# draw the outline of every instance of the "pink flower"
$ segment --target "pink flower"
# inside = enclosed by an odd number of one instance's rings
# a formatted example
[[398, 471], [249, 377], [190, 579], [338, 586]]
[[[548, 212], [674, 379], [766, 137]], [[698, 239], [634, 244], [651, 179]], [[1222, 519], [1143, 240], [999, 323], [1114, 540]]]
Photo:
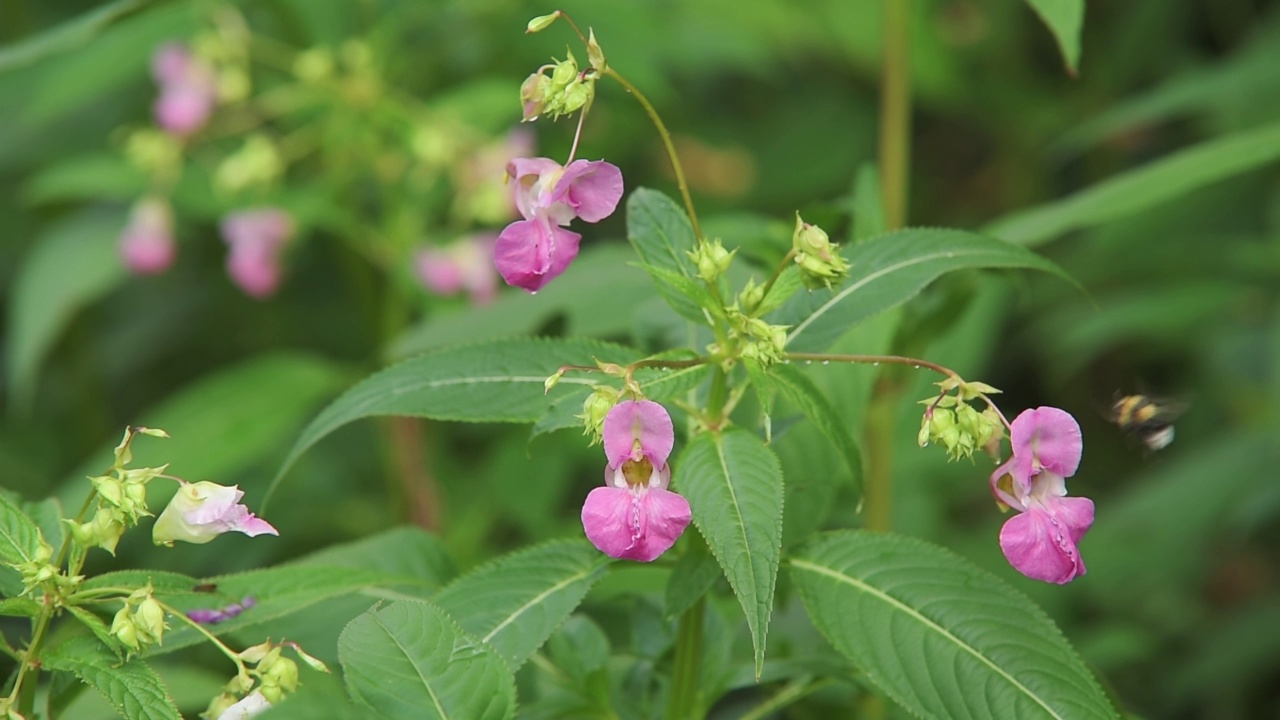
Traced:
[[176, 249], [173, 234], [173, 219], [170, 207], [166, 200], [156, 197], [147, 197], [138, 201], [132, 209], [129, 220], [120, 237], [120, 253], [126, 267], [135, 274], [157, 274], [166, 270], [175, 259]]
[[473, 304], [483, 305], [493, 300], [497, 291], [497, 279], [489, 258], [492, 254], [495, 240], [493, 235], [480, 234], [461, 239], [446, 247], [431, 247], [420, 250], [415, 257], [415, 268], [418, 278], [429, 291], [442, 296], [449, 296], [464, 290], [468, 292]]
[[1079, 425], [1069, 413], [1053, 407], [1040, 407], [1020, 414], [1011, 425], [1012, 457], [994, 471], [990, 479], [993, 492], [999, 500], [1020, 513], [1006, 522], [1000, 533], [1000, 544], [1005, 557], [1016, 570], [1031, 578], [1063, 585], [1087, 571], [1076, 546], [1093, 523], [1094, 505], [1090, 499], [1066, 497], [1065, 478], [1076, 473], [1082, 452], [1082, 439]]
[[563, 229], [576, 217], [590, 223], [598, 222], [612, 214], [623, 193], [622, 175], [617, 167], [607, 162], [578, 160], [565, 167], [548, 158], [517, 158], [507, 165], [507, 175], [515, 180], [514, 196], [517, 209], [524, 219], [510, 224], [499, 235], [495, 245], [494, 258], [497, 269], [507, 283], [534, 292], [562, 273], [576, 256], [581, 238], [579, 234]]
[[604, 420], [603, 443], [608, 462], [605, 473], [606, 487], [595, 488], [587, 497], [581, 515], [585, 533], [592, 544], [609, 556], [647, 562], [654, 560], [671, 547], [689, 524], [691, 517], [689, 503], [681, 496], [667, 490], [670, 479], [670, 470], [666, 462], [674, 446], [674, 432], [671, 418], [662, 406], [652, 401], [622, 401], [612, 408]]
[[228, 274], [237, 285], [248, 294], [256, 298], [263, 298], [275, 292], [280, 280], [280, 257], [283, 246], [294, 232], [293, 218], [286, 212], [272, 207], [238, 212], [225, 217], [221, 225], [221, 232], [230, 249], [227, 261]]
[[217, 86], [214, 71], [206, 62], [196, 57], [183, 44], [169, 43], [158, 48], [152, 57], [152, 73], [161, 90], [154, 108], [155, 121], [165, 130], [176, 135], [188, 135], [198, 130], [205, 124], [217, 101]]
[[278, 535], [278, 531], [266, 521], [256, 517], [239, 501], [244, 495], [236, 486], [227, 487], [203, 480], [196, 483], [183, 482], [179, 490], [157, 519], [153, 528], [153, 541], [159, 545], [171, 545], [178, 540], [195, 544], [203, 544], [226, 532], [234, 531], [243, 533], [251, 537], [264, 534]]

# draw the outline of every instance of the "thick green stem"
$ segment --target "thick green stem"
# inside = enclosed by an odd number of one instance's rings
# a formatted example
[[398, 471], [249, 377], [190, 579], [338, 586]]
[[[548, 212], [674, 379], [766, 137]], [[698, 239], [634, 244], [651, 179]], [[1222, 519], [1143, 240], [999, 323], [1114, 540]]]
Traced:
[[611, 77], [622, 85], [625, 90], [634, 96], [643, 107], [656, 128], [663, 142], [673, 169], [680, 192], [696, 238], [700, 240], [704, 237], [702, 233], [683, 170], [669, 132], [656, 110], [644, 94], [610, 66], [604, 71], [605, 75]]
[[882, 192], [887, 229], [892, 230], [902, 227], [906, 222], [909, 169], [911, 113], [910, 98], [910, 0], [884, 0], [884, 54], [881, 92], [879, 161], [882, 184]]
[[722, 424], [725, 405], [728, 398], [728, 381], [727, 374], [722, 367], [717, 366], [713, 373], [711, 385], [708, 396], [706, 418], [713, 427], [710, 429], [716, 429]]
[[700, 598], [691, 608], [681, 615], [678, 627], [672, 671], [672, 683], [665, 716], [669, 720], [695, 720], [701, 716], [698, 694], [700, 668], [702, 661], [703, 629], [705, 610], [705, 598]]

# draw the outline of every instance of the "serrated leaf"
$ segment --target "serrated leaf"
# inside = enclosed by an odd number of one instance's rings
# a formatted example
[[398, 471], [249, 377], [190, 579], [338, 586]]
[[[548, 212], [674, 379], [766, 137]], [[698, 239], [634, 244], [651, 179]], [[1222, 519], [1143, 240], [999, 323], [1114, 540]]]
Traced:
[[760, 405], [761, 411], [766, 419], [773, 415], [773, 404], [777, 388], [772, 377], [759, 361], [747, 358], [742, 361], [743, 366]]
[[1080, 54], [1080, 38], [1085, 9], [1084, 0], [1026, 0], [1033, 10], [1037, 13], [1053, 34], [1058, 45], [1068, 72], [1074, 76], [1078, 70]]
[[4, 493], [0, 493], [0, 560], [14, 564], [33, 561], [42, 542], [41, 533], [35, 522], [29, 517]]
[[660, 293], [672, 308], [685, 319], [704, 324], [709, 324], [707, 308], [717, 307], [719, 303], [700, 279], [691, 278], [676, 272], [644, 263], [637, 263], [636, 266], [647, 272], [655, 282]]
[[158, 675], [140, 659], [136, 657], [123, 664], [95, 638], [83, 635], [72, 637], [41, 655], [41, 661], [46, 669], [70, 672], [103, 695], [123, 718], [130, 720], [182, 720], [181, 715]]
[[690, 549], [678, 559], [667, 582], [664, 597], [664, 611], [667, 617], [672, 618], [678, 617], [690, 608], [712, 588], [722, 573], [715, 559], [709, 552], [704, 542], [689, 543]]
[[515, 689], [512, 674], [493, 648], [466, 633], [443, 610], [423, 601], [400, 601], [369, 611], [353, 620], [343, 631], [339, 640], [339, 655], [351, 696], [390, 720], [500, 720], [515, 715]]
[[513, 671], [519, 668], [573, 612], [592, 585], [599, 580], [608, 564], [609, 559], [584, 540], [563, 540], [549, 542], [502, 557], [473, 571], [454, 581], [431, 600], [447, 613], [465, 630], [493, 647]]
[[983, 231], [1015, 244], [1031, 246], [1046, 242], [1070, 231], [1094, 226], [1151, 208], [1218, 181], [1280, 160], [1280, 123], [1229, 135], [1184, 149], [1135, 169], [1121, 173], [1060, 200], [1012, 213], [987, 225]]
[[43, 606], [39, 603], [29, 598], [23, 597], [16, 598], [6, 598], [0, 599], [0, 616], [17, 617], [36, 617], [41, 611]]
[[985, 718], [1083, 720], [1120, 717], [1054, 623], [1026, 597], [989, 573], [948, 551], [915, 539], [865, 531], [837, 531], [808, 544], [788, 562], [813, 623], [841, 653], [850, 658], [883, 691], [916, 716], [924, 718]]
[[800, 370], [790, 365], [777, 365], [772, 368], [774, 385], [791, 402], [796, 405], [830, 442], [840, 455], [849, 471], [856, 490], [860, 492], [863, 472], [861, 454], [854, 435], [830, 401], [809, 377]]
[[838, 288], [801, 294], [783, 308], [772, 322], [791, 325], [787, 348], [792, 351], [813, 351], [825, 349], [853, 325], [904, 302], [916, 295], [930, 282], [944, 273], [971, 268], [1028, 268], [1050, 272], [1070, 281], [1069, 276], [1054, 263], [1028, 250], [988, 237], [965, 231], [936, 228], [913, 228], [890, 233], [853, 246], [845, 253], [852, 266], [849, 279]]
[[406, 526], [391, 529], [372, 536], [323, 549], [305, 556], [290, 564], [315, 566], [342, 567], [378, 571], [390, 576], [397, 576], [420, 589], [433, 589], [442, 586], [457, 573], [453, 560], [439, 539], [419, 528]]
[[111, 633], [110, 629], [102, 619], [88, 609], [79, 606], [69, 605], [66, 609], [90, 631], [104, 647], [113, 653], [118, 661], [121, 657], [120, 652], [122, 647]]
[[[645, 188], [638, 188], [629, 195], [626, 207], [626, 218], [628, 239], [646, 266], [646, 270], [657, 279], [654, 269], [682, 278], [691, 283], [698, 283], [696, 269], [688, 255], [696, 246], [696, 238], [686, 213], [675, 201], [660, 192]], [[675, 289], [664, 279], [655, 283], [659, 293], [667, 303], [683, 317], [699, 322], [706, 323], [701, 307], [686, 294]]]
[[327, 434], [353, 421], [373, 416], [398, 415], [471, 422], [533, 422], [571, 386], [592, 384], [596, 380], [579, 373], [564, 377], [549, 393], [544, 390], [545, 379], [566, 364], [590, 364], [594, 358], [623, 363], [636, 359], [638, 352], [623, 347], [586, 339], [559, 339], [513, 338], [464, 345], [438, 350], [399, 363], [363, 379], [323, 410], [301, 433], [269, 488], [267, 499], [299, 456]]
[[705, 433], [694, 438], [681, 455], [675, 469], [675, 488], [687, 497], [691, 507], [693, 520], [722, 568], [743, 608], [753, 640], [756, 674], [762, 671], [767, 633], [772, 607], [782, 534], [783, 478], [778, 458], [758, 437], [740, 428], [731, 428], [721, 433]]

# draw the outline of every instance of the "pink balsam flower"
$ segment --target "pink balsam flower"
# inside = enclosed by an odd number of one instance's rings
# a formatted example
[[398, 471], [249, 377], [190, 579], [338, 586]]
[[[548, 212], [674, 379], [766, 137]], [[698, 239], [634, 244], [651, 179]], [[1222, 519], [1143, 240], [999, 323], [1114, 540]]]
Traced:
[[1000, 501], [1019, 513], [1004, 524], [1000, 534], [1000, 545], [1005, 556], [1013, 567], [1030, 578], [1064, 585], [1087, 570], [1076, 546], [1093, 523], [1094, 505], [1090, 499], [1066, 496], [1065, 478], [1075, 474], [1082, 454], [1082, 437], [1078, 424], [1069, 413], [1053, 407], [1040, 407], [1020, 414], [1011, 425], [1012, 457], [992, 473], [990, 481], [993, 492]]
[[280, 256], [284, 246], [294, 232], [294, 219], [286, 212], [275, 207], [241, 211], [229, 215], [222, 221], [221, 232], [230, 249], [227, 260], [228, 275], [245, 293], [256, 298], [264, 298], [274, 293], [280, 282]]
[[495, 240], [492, 234], [481, 234], [464, 238], [444, 247], [430, 247], [419, 250], [415, 257], [416, 276], [426, 289], [437, 295], [448, 296], [464, 291], [468, 293], [473, 304], [484, 305], [493, 300], [498, 288], [496, 275], [489, 259], [492, 254]]
[[564, 228], [576, 217], [593, 224], [611, 215], [624, 193], [622, 175], [617, 167], [604, 161], [578, 160], [565, 167], [548, 158], [517, 158], [507, 165], [507, 175], [515, 181], [514, 197], [517, 209], [524, 219], [511, 223], [499, 234], [494, 251], [495, 266], [507, 283], [534, 292], [562, 273], [577, 255], [581, 236]]
[[648, 400], [620, 402], [610, 410], [603, 423], [603, 444], [608, 462], [605, 474], [606, 487], [595, 488], [587, 497], [581, 515], [585, 533], [592, 544], [609, 556], [647, 562], [654, 560], [670, 548], [689, 524], [691, 517], [689, 504], [683, 497], [667, 490], [670, 479], [670, 470], [666, 462], [674, 446], [674, 429], [669, 415], [661, 405]]
[[176, 258], [176, 247], [173, 235], [173, 218], [171, 209], [166, 199], [155, 197], [146, 197], [139, 200], [132, 208], [127, 226], [122, 231], [119, 248], [124, 264], [129, 271], [136, 274], [157, 274], [166, 270]]
[[152, 56], [152, 74], [161, 90], [154, 107], [154, 116], [158, 125], [171, 134], [182, 136], [188, 135], [200, 129], [207, 121], [218, 99], [217, 80], [214, 70], [203, 60], [192, 54], [186, 46], [176, 43], [168, 43], [158, 48]]
[[157, 519], [153, 529], [153, 541], [158, 545], [170, 545], [179, 540], [195, 544], [203, 544], [226, 532], [237, 531], [252, 537], [263, 534], [278, 535], [278, 531], [266, 521], [256, 517], [239, 502], [244, 493], [235, 486], [227, 487], [211, 482], [204, 481], [195, 483], [182, 482], [181, 487]]

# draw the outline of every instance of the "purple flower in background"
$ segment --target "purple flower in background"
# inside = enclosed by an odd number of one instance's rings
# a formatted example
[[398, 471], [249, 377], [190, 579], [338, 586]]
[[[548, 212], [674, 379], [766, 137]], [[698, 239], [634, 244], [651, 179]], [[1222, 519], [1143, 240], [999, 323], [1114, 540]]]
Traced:
[[534, 292], [562, 273], [577, 255], [581, 235], [564, 229], [576, 217], [593, 224], [611, 215], [624, 193], [622, 174], [617, 167], [604, 161], [578, 160], [565, 167], [548, 158], [517, 158], [507, 165], [507, 175], [515, 181], [514, 197], [517, 209], [524, 219], [511, 223], [498, 236], [494, 251], [494, 263], [506, 283]]
[[652, 401], [623, 401], [614, 406], [604, 420], [603, 443], [608, 463], [605, 473], [606, 487], [595, 488], [587, 497], [581, 515], [585, 533], [592, 544], [609, 556], [647, 562], [654, 560], [670, 548], [688, 526], [691, 516], [689, 504], [683, 497], [667, 490], [670, 479], [670, 470], [666, 462], [674, 446], [674, 430], [669, 414], [662, 406]]
[[152, 56], [152, 73], [161, 91], [154, 107], [154, 117], [160, 127], [173, 134], [183, 136], [191, 134], [203, 127], [217, 102], [217, 80], [213, 69], [206, 62], [192, 54], [186, 46], [178, 43], [168, 43], [158, 48]]
[[230, 249], [227, 260], [228, 275], [245, 293], [256, 298], [264, 298], [274, 293], [280, 282], [280, 256], [284, 245], [294, 232], [293, 218], [285, 211], [273, 207], [242, 211], [229, 215], [222, 221], [221, 232]]
[[130, 272], [137, 274], [158, 274], [169, 268], [176, 256], [176, 247], [173, 235], [173, 220], [171, 208], [165, 199], [156, 197], [146, 197], [139, 200], [132, 208], [128, 223], [121, 234], [119, 248], [124, 264]]
[[171, 545], [178, 540], [195, 544], [203, 544], [224, 533], [232, 531], [240, 532], [252, 537], [264, 534], [279, 535], [278, 531], [266, 521], [256, 517], [239, 501], [244, 495], [236, 486], [226, 487], [212, 482], [205, 481], [194, 483], [184, 482], [157, 519], [153, 529], [153, 539], [156, 544]]
[[489, 303], [495, 297], [498, 288], [497, 279], [490, 259], [496, 237], [488, 233], [463, 238], [445, 247], [430, 247], [420, 250], [415, 257], [415, 270], [418, 278], [425, 288], [438, 295], [447, 296], [464, 291], [468, 293], [473, 304], [482, 305]]
[[1076, 546], [1093, 523], [1094, 505], [1090, 499], [1066, 497], [1065, 478], [1075, 474], [1082, 454], [1082, 437], [1078, 424], [1069, 413], [1053, 407], [1040, 407], [1020, 414], [1011, 424], [1012, 457], [994, 471], [990, 480], [993, 492], [999, 500], [1020, 513], [1006, 522], [1000, 533], [1000, 544], [1005, 557], [1015, 569], [1030, 578], [1064, 585], [1087, 570]]
[[251, 596], [247, 596], [238, 602], [230, 604], [222, 608], [212, 609], [195, 609], [187, 612], [187, 617], [195, 622], [203, 624], [217, 624], [233, 618], [256, 605], [256, 599]]

